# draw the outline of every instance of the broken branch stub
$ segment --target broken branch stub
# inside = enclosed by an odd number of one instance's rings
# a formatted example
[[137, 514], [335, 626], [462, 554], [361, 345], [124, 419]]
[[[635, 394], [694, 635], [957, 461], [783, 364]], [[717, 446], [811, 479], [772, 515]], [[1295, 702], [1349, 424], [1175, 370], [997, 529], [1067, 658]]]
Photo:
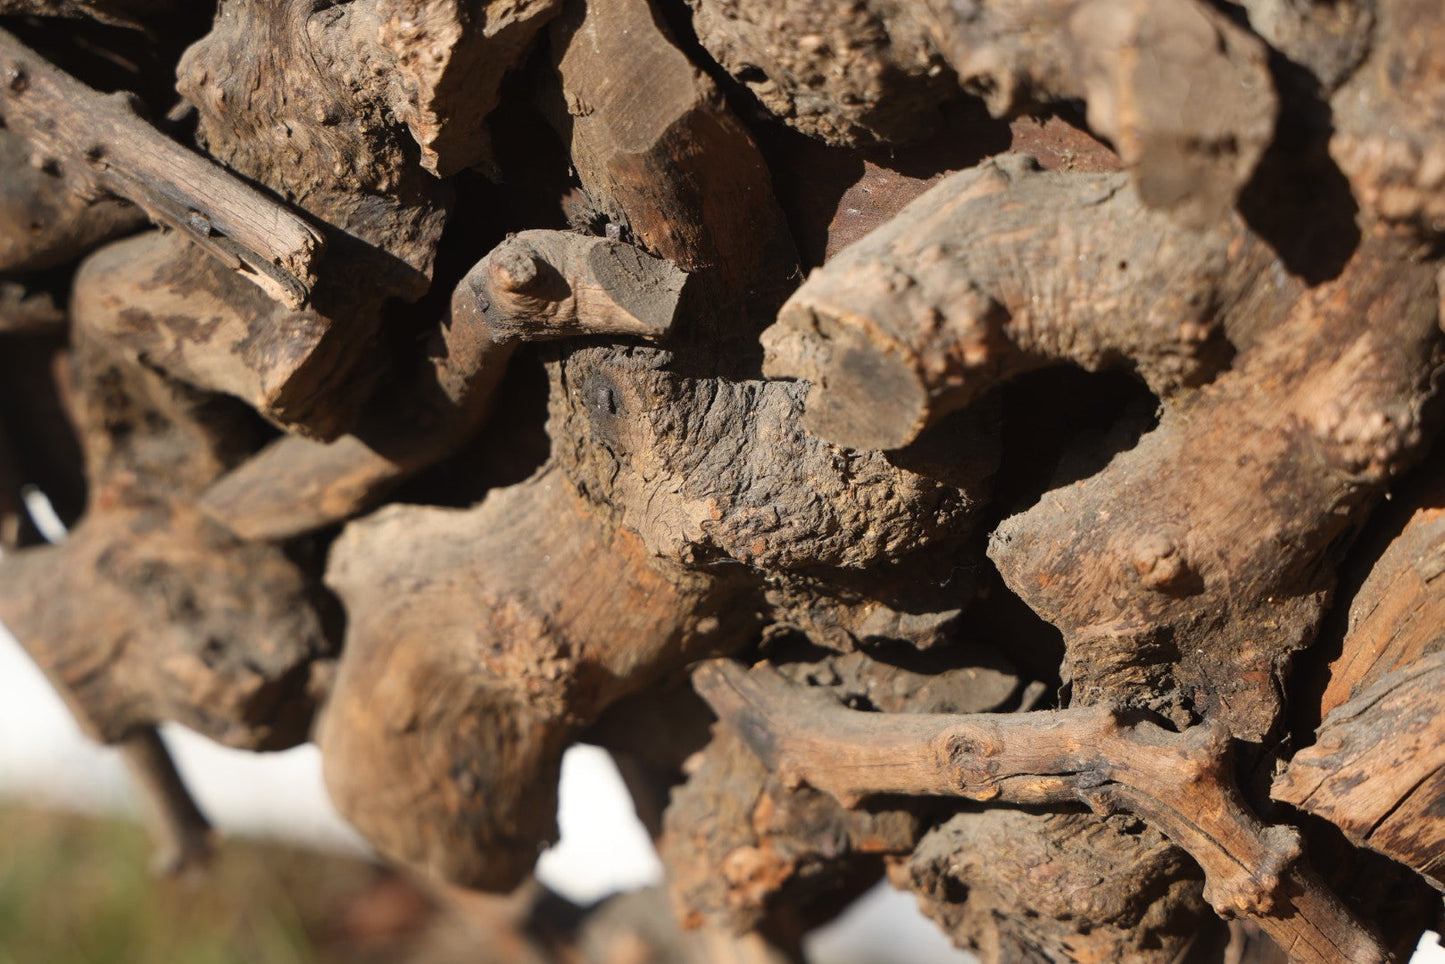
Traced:
[[586, 335], [608, 335], [655, 340], [670, 331], [688, 277], [669, 263], [625, 244], [563, 232], [534, 230], [509, 237], [472, 268], [454, 289], [449, 315], [441, 327], [442, 353], [425, 362], [410, 389], [412, 406], [394, 406], [379, 421], [329, 443], [291, 435], [278, 440], [218, 481], [200, 498], [201, 509], [243, 538], [284, 539], [349, 518], [376, 502], [399, 481], [445, 458], [473, 435], [488, 414], [511, 355], [519, 343]]
[[1229, 357], [1220, 322], [1233, 292], [1248, 289], [1274, 258], [1234, 220], [1199, 232], [1142, 206], [1122, 175], [1045, 173], [1027, 156], [1007, 155], [941, 181], [888, 222], [817, 269], [783, 306], [776, 324], [763, 335], [766, 375], [810, 381], [806, 418], [809, 428], [828, 440], [857, 449], [898, 449], [914, 440], [924, 428], [1013, 376], [1065, 360], [1089, 370], [1129, 367], [1166, 398], [1206, 379]]
[[1326, 964], [1340, 960], [1384, 962], [1390, 957], [1379, 941], [1300, 860], [1300, 836], [1292, 827], [1265, 825], [1245, 807], [1233, 783], [1222, 733], [1202, 726], [1177, 734], [1102, 706], [1002, 715], [877, 714], [848, 710], [820, 694], [789, 685], [765, 664], [748, 671], [728, 661], [713, 661], [695, 670], [694, 683], [701, 695], [785, 783], [805, 783], [829, 793], [849, 808], [880, 794], [958, 796], [983, 802], [1041, 805], [1082, 802], [1102, 812], [1128, 811], [1143, 818], [1188, 852], [1206, 872], [1205, 898], [1223, 917], [1248, 916], [1301, 964]]
[[225, 266], [240, 273], [282, 304], [295, 308], [306, 304], [316, 280], [316, 264], [326, 245], [321, 234], [293, 212], [202, 157], [190, 152], [143, 121], [125, 94], [101, 95], [45, 61], [7, 32], [0, 29], [0, 121], [30, 142], [32, 151], [93, 197], [111, 195], [133, 201], [154, 221], [180, 232]]
[[310, 307], [295, 310], [269, 299], [214, 262], [196, 258], [185, 238], [150, 231], [104, 247], [85, 260], [76, 273], [70, 307], [73, 324], [121, 355], [195, 387], [235, 396], [281, 427], [322, 437], [333, 437], [353, 422], [360, 399], [347, 385], [368, 344], [351, 330]]

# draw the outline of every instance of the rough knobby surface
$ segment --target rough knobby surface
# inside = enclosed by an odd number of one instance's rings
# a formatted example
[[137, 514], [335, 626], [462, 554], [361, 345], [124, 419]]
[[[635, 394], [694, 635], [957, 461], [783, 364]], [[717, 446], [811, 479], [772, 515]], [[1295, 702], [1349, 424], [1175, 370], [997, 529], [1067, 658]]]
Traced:
[[[1390, 961], [1441, 924], [1442, 514], [1438, 475], [1445, 168], [1445, 17], [1435, 0], [781, 0], [220, 0], [204, 11], [158, 0], [0, 0], [0, 615], [96, 739], [115, 744], [136, 780], [164, 870], [199, 864], [211, 834], [155, 729], [174, 720], [231, 745], [264, 751], [315, 739], [336, 807], [378, 851], [466, 908], [489, 960], [798, 962], [806, 935], [882, 877], [911, 892], [953, 941], [992, 962]], [[584, 739], [613, 753], [668, 871], [662, 891], [565, 908], [528, 879], [555, 826], [561, 754]]]

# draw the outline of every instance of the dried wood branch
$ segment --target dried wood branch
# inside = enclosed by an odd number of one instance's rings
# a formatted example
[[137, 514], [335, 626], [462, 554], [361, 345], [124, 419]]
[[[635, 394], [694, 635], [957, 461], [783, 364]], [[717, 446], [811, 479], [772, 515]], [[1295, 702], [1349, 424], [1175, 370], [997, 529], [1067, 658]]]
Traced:
[[152, 840], [152, 866], [156, 872], [167, 875], [180, 875], [204, 867], [211, 855], [211, 826], [191, 796], [158, 732], [152, 727], [142, 727], [120, 740], [117, 746], [140, 797], [142, 814]]
[[39, 57], [7, 32], [0, 30], [0, 119], [9, 130], [25, 137], [47, 165], [55, 165], [88, 196], [113, 195], [135, 202], [153, 221], [178, 231], [229, 268], [235, 270], [283, 304], [296, 309], [306, 303], [316, 279], [316, 264], [325, 246], [323, 235], [289, 209], [144, 123], [127, 95], [100, 95]]
[[692, 658], [741, 646], [754, 618], [748, 610], [728, 610], [737, 587], [722, 579], [694, 574], [650, 555], [634, 532], [609, 525], [559, 472], [545, 471], [526, 482], [494, 493], [471, 511], [396, 506], [348, 526], [331, 553], [327, 579], [346, 605], [349, 634], [318, 733], [328, 788], [339, 810], [386, 856], [433, 877], [480, 889], [507, 890], [529, 874], [542, 845], [555, 838], [556, 787], [563, 748], [610, 704], [649, 685]]
[[1206, 873], [1205, 897], [1223, 917], [1249, 916], [1299, 962], [1388, 961], [1384, 947], [1300, 860], [1300, 837], [1292, 827], [1265, 825], [1244, 806], [1230, 776], [1225, 735], [1217, 728], [1199, 727], [1177, 734], [1103, 706], [1005, 715], [868, 714], [843, 708], [824, 697], [790, 686], [765, 665], [749, 674], [736, 664], [719, 661], [700, 666], [693, 678], [699, 692], [785, 783], [806, 783], [831, 794], [847, 807], [879, 794], [942, 795], [1002, 803], [1042, 805], [1081, 801], [1102, 812], [1128, 811], [1142, 817], [1195, 857]]
[[687, 277], [670, 264], [622, 243], [551, 231], [527, 231], [507, 239], [470, 270], [454, 290], [448, 321], [441, 327], [442, 354], [426, 362], [411, 391], [418, 412], [397, 406], [359, 431], [328, 443], [288, 435], [216, 482], [201, 499], [201, 509], [245, 539], [288, 538], [350, 517], [375, 503], [398, 482], [454, 452], [485, 420], [509, 359], [520, 342], [596, 334], [658, 339], [671, 327]]
[[1198, 232], [1142, 206], [1122, 175], [1077, 175], [1042, 172], [1030, 157], [1009, 155], [951, 176], [904, 208], [897, 216], [818, 270], [791, 296], [764, 339], [767, 375], [809, 380], [808, 427], [827, 439], [857, 449], [896, 449], [914, 440], [924, 428], [1012, 376], [1065, 360], [1090, 370], [1128, 366], [1166, 398], [1209, 377], [1229, 357], [1221, 326], [1231, 293], [1249, 289], [1270, 267], [1274, 256], [1235, 220]]

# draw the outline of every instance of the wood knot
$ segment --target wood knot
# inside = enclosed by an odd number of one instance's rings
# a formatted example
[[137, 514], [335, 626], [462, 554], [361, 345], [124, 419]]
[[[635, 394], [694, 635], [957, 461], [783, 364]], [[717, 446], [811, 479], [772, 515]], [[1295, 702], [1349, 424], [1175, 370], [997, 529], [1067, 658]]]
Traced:
[[24, 93], [29, 87], [29, 76], [23, 65], [17, 62], [8, 64], [0, 69], [0, 83], [11, 93], [17, 95]]
[[507, 246], [495, 254], [492, 260], [492, 273], [496, 285], [502, 289], [522, 294], [538, 286], [543, 274], [543, 263], [534, 249], [523, 243], [518, 243]]
[[1162, 533], [1151, 533], [1140, 539], [1134, 546], [1132, 552], [1132, 565], [1139, 574], [1140, 582], [1145, 588], [1158, 592], [1181, 594], [1199, 591], [1203, 587], [1200, 578], [1192, 569], [1182, 549], [1174, 539]]

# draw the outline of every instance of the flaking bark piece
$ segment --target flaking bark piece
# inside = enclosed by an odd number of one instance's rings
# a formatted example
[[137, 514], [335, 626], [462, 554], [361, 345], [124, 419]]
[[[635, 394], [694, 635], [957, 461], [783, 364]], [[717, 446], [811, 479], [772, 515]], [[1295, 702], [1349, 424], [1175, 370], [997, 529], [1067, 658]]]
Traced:
[[380, 42], [395, 59], [397, 92], [391, 103], [421, 148], [421, 166], [441, 178], [490, 160], [490, 141], [485, 121], [499, 101], [504, 74], [522, 60], [539, 30], [560, 10], [562, 0], [378, 0], [376, 5], [380, 24]]
[[805, 421], [813, 433], [853, 449], [897, 449], [914, 440], [929, 425], [1015, 375], [1063, 360], [1092, 371], [1125, 366], [1140, 375], [1158, 395], [1167, 397], [1207, 379], [1229, 356], [1222, 329], [1230, 303], [1273, 263], [1273, 255], [1233, 217], [1208, 230], [1195, 231], [1142, 206], [1123, 175], [1043, 173], [1027, 155], [1007, 155], [944, 179], [880, 227], [833, 258], [791, 296], [764, 337], [766, 375], [810, 381]]
[[1315, 744], [1298, 752], [1275, 782], [1271, 796], [1336, 824], [1354, 843], [1382, 852], [1428, 878], [1437, 889], [1445, 890], [1445, 737], [1445, 717], [1439, 696], [1445, 691], [1445, 653], [1436, 651], [1363, 687], [1355, 697], [1333, 709], [1320, 726]]
[[441, 328], [442, 353], [424, 363], [410, 391], [411, 404], [393, 406], [379, 421], [329, 443], [296, 436], [283, 437], [217, 482], [202, 496], [202, 509], [243, 538], [285, 539], [350, 517], [378, 502], [395, 484], [453, 453], [484, 422], [511, 355], [521, 342], [594, 334], [657, 340], [671, 328], [688, 277], [667, 262], [619, 242], [561, 232], [526, 231], [506, 239], [469, 271], [454, 290], [449, 316]]
[[789, 685], [765, 664], [748, 671], [727, 661], [712, 661], [694, 672], [694, 686], [786, 785], [808, 785], [828, 793], [850, 808], [877, 794], [956, 796], [998, 804], [1053, 805], [1082, 802], [1101, 813], [1130, 812], [1166, 835], [1199, 863], [1206, 875], [1204, 898], [1224, 917], [1248, 917], [1300, 962], [1387, 961], [1389, 953], [1302, 861], [1300, 835], [1293, 827], [1264, 824], [1245, 807], [1233, 783], [1226, 737], [1218, 727], [1200, 726], [1178, 734], [1103, 706], [1003, 715], [870, 714], [844, 709], [824, 695]]
[[1188, 223], [1205, 225], [1229, 211], [1273, 137], [1277, 105], [1264, 43], [1201, 0], [979, 0], [965, 3], [931, 0], [917, 13], [965, 89], [981, 94], [998, 117], [1057, 99], [1083, 98], [1090, 127], [1113, 143], [1132, 172], [1145, 205], [1170, 211]]
[[493, 493], [474, 509], [464, 511], [395, 506], [348, 525], [330, 555], [327, 579], [347, 607], [348, 637], [318, 733], [327, 786], [339, 810], [383, 855], [435, 878], [485, 890], [509, 890], [529, 873], [542, 847], [555, 838], [556, 787], [562, 750], [608, 705], [659, 680], [691, 659], [745, 643], [756, 617], [746, 606], [730, 606], [736, 587], [715, 577], [692, 574], [649, 554], [635, 533], [608, 524], [561, 473], [548, 469], [526, 482]]
[[0, 29], [0, 122], [29, 142], [32, 156], [61, 173], [84, 197], [119, 196], [134, 202], [154, 221], [182, 233], [223, 264], [253, 282], [274, 299], [294, 308], [307, 302], [316, 279], [316, 263], [325, 246], [322, 235], [292, 211], [211, 162], [187, 150], [141, 120], [126, 94], [101, 95], [48, 63]]
[[1240, 300], [1254, 312], [1280, 318], [1237, 356], [1230, 369], [1204, 388], [1165, 403], [1158, 426], [1087, 479], [1045, 493], [1035, 506], [999, 524], [988, 551], [1007, 583], [1034, 611], [1062, 631], [1067, 649], [1064, 669], [1076, 703], [1121, 702], [1156, 710], [1182, 725], [1203, 716], [1241, 739], [1264, 740], [1280, 714], [1283, 675], [1293, 652], [1313, 642], [1344, 550], [1388, 482], [1420, 455], [1425, 409], [1442, 362], [1433, 265], [1412, 263], [1400, 245], [1388, 238], [1369, 237], [1339, 277], [1295, 299], [1287, 288], [1265, 287], [1271, 298], [1285, 297], [1286, 314], [1258, 297]]

